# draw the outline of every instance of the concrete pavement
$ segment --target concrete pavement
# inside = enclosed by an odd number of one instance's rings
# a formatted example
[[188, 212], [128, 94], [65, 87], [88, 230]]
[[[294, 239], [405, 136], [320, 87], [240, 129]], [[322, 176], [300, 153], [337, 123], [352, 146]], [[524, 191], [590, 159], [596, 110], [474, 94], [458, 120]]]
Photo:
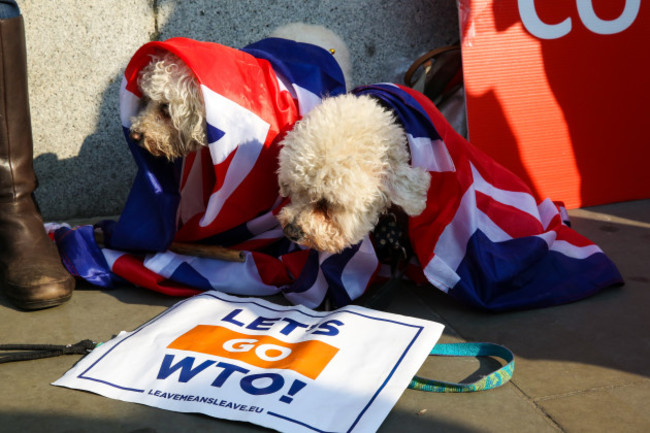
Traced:
[[[508, 346], [517, 357], [514, 379], [502, 388], [473, 394], [437, 394], [406, 390], [381, 427], [380, 432], [581, 432], [644, 432], [650, 430], [650, 414], [646, 408], [650, 397], [650, 317], [648, 310], [650, 299], [650, 200], [607, 205], [571, 211], [573, 227], [600, 245], [618, 266], [626, 281], [623, 287], [611, 289], [576, 303], [552, 308], [500, 314], [490, 314], [470, 310], [435, 289], [404, 284], [387, 310], [436, 321], [447, 325], [441, 342], [468, 341], [487, 341]], [[167, 433], [212, 431], [229, 432], [259, 432], [268, 430], [249, 424], [225, 421], [200, 415], [176, 413], [110, 399], [85, 392], [55, 387], [49, 384], [64, 374], [80, 356], [76, 355], [49, 359], [0, 365], [0, 432], [111, 432]], [[122, 330], [132, 330], [178, 300], [137, 288], [125, 287], [104, 291], [81, 285], [67, 304], [52, 309], [27, 313], [14, 310], [4, 298], [0, 298], [0, 335], [3, 342], [67, 344], [87, 338], [103, 342]], [[430, 357], [421, 368], [420, 375], [450, 381], [464, 380], [484, 365], [477, 359], [459, 360]]]

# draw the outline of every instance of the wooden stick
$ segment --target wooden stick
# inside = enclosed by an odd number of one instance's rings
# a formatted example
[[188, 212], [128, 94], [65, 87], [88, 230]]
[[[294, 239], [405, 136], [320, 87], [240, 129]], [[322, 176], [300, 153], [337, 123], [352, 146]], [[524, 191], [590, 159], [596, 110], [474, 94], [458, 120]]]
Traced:
[[168, 249], [179, 254], [187, 255], [206, 258], [211, 258], [234, 262], [245, 262], [245, 257], [243, 251], [228, 248], [216, 245], [209, 245], [177, 242], [173, 242]]
[[[233, 262], [245, 262], [245, 256], [243, 251], [228, 248], [216, 245], [207, 245], [190, 243], [172, 242], [168, 249], [171, 251], [179, 254], [192, 256], [196, 257], [216, 259]], [[95, 230], [94, 234], [96, 242], [100, 245], [104, 245], [103, 233], [99, 230]]]

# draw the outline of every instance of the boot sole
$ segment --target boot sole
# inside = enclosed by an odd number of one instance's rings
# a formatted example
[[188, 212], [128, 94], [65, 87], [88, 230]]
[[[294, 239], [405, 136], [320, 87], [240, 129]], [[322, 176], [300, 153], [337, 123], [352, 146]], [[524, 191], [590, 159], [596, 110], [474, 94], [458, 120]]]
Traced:
[[24, 297], [13, 296], [16, 294], [24, 293], [25, 288], [8, 285], [5, 288], [5, 296], [11, 301], [13, 305], [23, 310], [37, 310], [49, 308], [57, 306], [66, 302], [72, 297], [76, 283], [75, 279], [71, 277], [69, 278], [57, 283], [53, 283], [55, 287], [62, 288], [61, 293], [64, 294], [60, 297], [40, 299], [36, 296], [32, 299], [27, 299]]
[[70, 294], [59, 298], [45, 300], [31, 301], [27, 301], [18, 299], [8, 296], [11, 302], [17, 307], [21, 309], [30, 311], [44, 309], [54, 307], [64, 303], [71, 299], [72, 294]]

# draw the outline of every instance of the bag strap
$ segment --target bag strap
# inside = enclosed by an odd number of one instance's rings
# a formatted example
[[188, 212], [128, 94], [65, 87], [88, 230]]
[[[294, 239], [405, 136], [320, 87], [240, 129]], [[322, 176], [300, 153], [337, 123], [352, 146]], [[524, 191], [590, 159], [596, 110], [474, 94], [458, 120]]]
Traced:
[[407, 388], [430, 392], [450, 393], [473, 392], [492, 389], [503, 385], [511, 379], [514, 372], [514, 355], [510, 350], [503, 346], [491, 343], [452, 343], [450, 344], [437, 344], [429, 355], [451, 356], [458, 357], [499, 357], [506, 361], [506, 365], [489, 374], [476, 382], [466, 383], [458, 383], [439, 381], [415, 376]]
[[437, 48], [429, 51], [418, 58], [414, 61], [405, 74], [404, 79], [405, 84], [409, 87], [413, 87], [414, 82], [412, 81], [414, 73], [424, 64], [429, 61], [433, 60], [437, 57], [446, 52], [450, 51], [454, 51], [459, 49], [459, 45], [451, 45]]
[[463, 86], [462, 54], [460, 44], [453, 45], [437, 48], [426, 53], [415, 60], [405, 74], [404, 79], [404, 83], [408, 86], [424, 94], [440, 108], [446, 103], [449, 98], [453, 98]]

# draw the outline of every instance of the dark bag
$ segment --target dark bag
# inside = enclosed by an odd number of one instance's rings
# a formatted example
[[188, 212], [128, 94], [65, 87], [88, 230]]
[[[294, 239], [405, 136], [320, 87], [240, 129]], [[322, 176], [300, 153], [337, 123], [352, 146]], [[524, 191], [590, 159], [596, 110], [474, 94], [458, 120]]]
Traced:
[[404, 81], [406, 85], [426, 95], [437, 107], [457, 132], [467, 138], [467, 125], [461, 51], [460, 45], [456, 44], [431, 50], [415, 60], [405, 74]]

